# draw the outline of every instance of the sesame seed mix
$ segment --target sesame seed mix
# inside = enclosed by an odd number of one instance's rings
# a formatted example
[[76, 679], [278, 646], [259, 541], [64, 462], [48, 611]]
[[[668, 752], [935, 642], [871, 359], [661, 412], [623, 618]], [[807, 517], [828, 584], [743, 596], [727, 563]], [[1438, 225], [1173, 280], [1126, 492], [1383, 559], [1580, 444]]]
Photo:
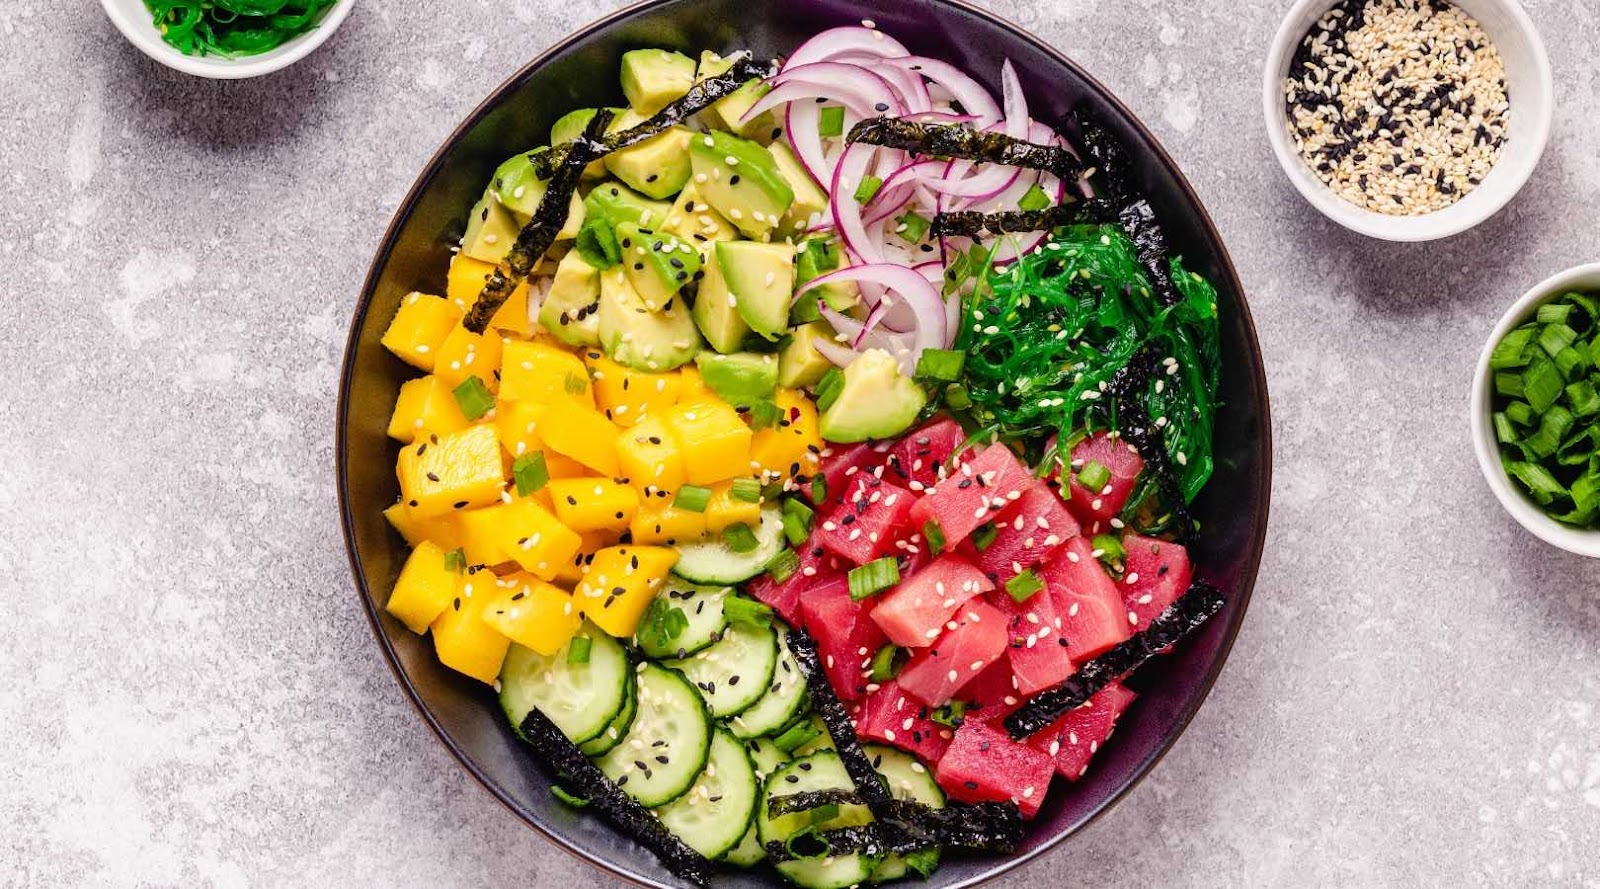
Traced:
[[1345, 0], [1329, 11], [1304, 39], [1293, 61], [1284, 89], [1292, 137], [1303, 160], [1337, 195], [1370, 211], [1401, 216], [1426, 214], [1453, 205], [1482, 182], [1499, 156], [1510, 118], [1504, 62], [1478, 22], [1451, 3], [1436, 0]]

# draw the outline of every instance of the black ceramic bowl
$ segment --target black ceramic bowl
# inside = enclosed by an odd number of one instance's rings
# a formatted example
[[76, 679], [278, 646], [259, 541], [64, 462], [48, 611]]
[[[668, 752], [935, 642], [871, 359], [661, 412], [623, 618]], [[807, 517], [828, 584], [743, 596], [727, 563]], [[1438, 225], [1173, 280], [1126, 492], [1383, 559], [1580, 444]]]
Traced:
[[[930, 882], [935, 887], [965, 886], [999, 874], [1051, 848], [1115, 802], [1156, 763], [1193, 717], [1220, 671], [1244, 615], [1262, 549], [1268, 508], [1271, 451], [1268, 404], [1260, 352], [1239, 281], [1213, 225], [1190, 186], [1147, 130], [1099, 82], [1050, 47], [981, 11], [952, 0], [667, 0], [627, 8], [574, 34], [532, 61], [476, 109], [434, 157], [400, 207], [374, 259], [350, 333], [339, 406], [338, 473], [345, 534], [361, 600], [385, 655], [423, 717], [471, 774], [518, 816], [565, 849], [620, 877], [648, 885], [677, 884], [645, 851], [595, 818], [569, 810], [549, 794], [547, 773], [514, 738], [487, 687], [438, 665], [430, 641], [412, 634], [382, 610], [408, 549], [379, 512], [398, 497], [393, 467], [397, 449], [384, 432], [399, 387], [411, 371], [383, 349], [378, 341], [404, 294], [414, 289], [441, 292], [450, 250], [495, 164], [509, 154], [543, 142], [554, 119], [574, 107], [621, 104], [616, 77], [621, 52], [640, 47], [751, 49], [759, 56], [783, 55], [820, 30], [869, 18], [916, 52], [951, 60], [998, 92], [998, 70], [1006, 57], [1016, 65], [1036, 118], [1055, 124], [1075, 105], [1099, 111], [1137, 159], [1142, 183], [1176, 249], [1219, 289], [1223, 339], [1223, 401], [1216, 431], [1217, 472], [1194, 509], [1207, 530], [1195, 556], [1200, 574], [1232, 594], [1226, 610], [1199, 634], [1132, 680], [1142, 694], [1084, 780], [1053, 792], [1018, 854], [1003, 858], [952, 858]], [[770, 885], [777, 877], [760, 873], [728, 876], [726, 885]]]

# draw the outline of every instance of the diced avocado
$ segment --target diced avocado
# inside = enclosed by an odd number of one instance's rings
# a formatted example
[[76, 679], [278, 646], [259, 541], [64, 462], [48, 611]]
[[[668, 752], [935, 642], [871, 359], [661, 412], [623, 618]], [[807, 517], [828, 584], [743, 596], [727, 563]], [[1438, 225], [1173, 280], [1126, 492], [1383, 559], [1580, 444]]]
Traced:
[[681, 290], [702, 268], [701, 256], [690, 241], [673, 235], [642, 228], [632, 222], [623, 222], [614, 228], [620, 251], [623, 269], [629, 282], [649, 310], [658, 311], [668, 307]]
[[702, 340], [688, 309], [681, 300], [675, 300], [671, 309], [651, 313], [627, 279], [621, 267], [601, 272], [598, 332], [601, 347], [615, 361], [631, 368], [653, 372], [670, 370], [689, 362], [701, 348]]
[[534, 171], [532, 159], [545, 149], [539, 149], [532, 152], [525, 152], [514, 155], [501, 164], [496, 170], [490, 187], [507, 209], [525, 218], [533, 216], [547, 188], [547, 181], [538, 178]]
[[538, 319], [541, 326], [561, 341], [573, 346], [595, 346], [599, 344], [599, 316], [600, 272], [575, 250], [568, 253], [559, 263], [540, 310]]
[[731, 240], [738, 237], [738, 230], [730, 223], [703, 198], [694, 182], [690, 181], [679, 194], [676, 201], [667, 215], [663, 230], [691, 239], [702, 245], [712, 241]]
[[718, 241], [715, 248], [718, 264], [737, 305], [738, 312], [750, 329], [772, 340], [786, 330], [790, 302], [794, 288], [794, 250], [788, 243], [764, 243], [749, 241]]
[[901, 374], [899, 364], [893, 356], [881, 349], [868, 349], [843, 370], [843, 385], [836, 400], [819, 417], [819, 430], [825, 440], [847, 443], [894, 437], [910, 428], [925, 405], [927, 397], [917, 384]]
[[779, 360], [777, 355], [745, 352], [724, 355], [711, 352], [702, 352], [695, 357], [704, 383], [726, 402], [736, 406], [749, 406], [772, 398], [778, 384]]
[[[691, 176], [691, 163], [687, 151], [693, 134], [685, 126], [670, 127], [658, 135], [636, 145], [610, 153], [604, 159], [606, 168], [625, 183], [650, 198], [663, 199], [677, 193]], [[646, 119], [632, 110], [617, 117], [607, 132], [614, 133], [633, 127]]]
[[586, 218], [586, 210], [583, 202], [575, 191], [569, 203], [568, 214], [562, 226], [555, 236], [556, 240], [570, 240], [576, 237]]
[[693, 309], [693, 319], [711, 347], [721, 353], [737, 352], [751, 330], [738, 312], [736, 299], [729, 290], [719, 264], [712, 255], [704, 265], [704, 274]]
[[[590, 107], [572, 111], [560, 118], [551, 126], [550, 143], [553, 147], [574, 140], [581, 136], [598, 110]], [[583, 176], [587, 178], [600, 178], [606, 173], [603, 159], [598, 159], [586, 165]]]
[[834, 335], [832, 328], [824, 322], [812, 322], [792, 329], [788, 343], [779, 354], [778, 385], [787, 388], [805, 388], [814, 386], [834, 364], [813, 347], [813, 343], [819, 340], [830, 340]]
[[[764, 112], [749, 121], [741, 122], [745, 113], [770, 90], [770, 85], [759, 79], [753, 79], [731, 94], [713, 104], [711, 108], [712, 115], [719, 120], [725, 128], [745, 138], [770, 139], [772, 130], [777, 126], [771, 110]], [[734, 63], [733, 58], [725, 58], [710, 50], [702, 51], [696, 77], [697, 81], [720, 75], [728, 71]]]
[[667, 104], [687, 93], [694, 83], [696, 66], [693, 60], [680, 53], [659, 49], [640, 49], [624, 53], [621, 62], [621, 84], [623, 92], [633, 110], [646, 117], [656, 114]]
[[[830, 238], [813, 237], [802, 241], [795, 260], [796, 288], [802, 287], [817, 277], [840, 268], [841, 257], [836, 245]], [[818, 289], [823, 300], [833, 310], [843, 312], [855, 307], [859, 300], [859, 290], [854, 282], [841, 282], [837, 281], [820, 285]]]
[[794, 201], [794, 192], [778, 170], [772, 155], [757, 143], [718, 131], [694, 135], [689, 145], [695, 183], [708, 202], [749, 238], [766, 241]]
[[461, 243], [461, 252], [472, 258], [486, 262], [497, 263], [503, 260], [515, 241], [520, 229], [518, 222], [511, 212], [502, 205], [491, 191], [487, 192], [471, 210], [466, 230]]
[[667, 202], [646, 198], [619, 182], [610, 181], [600, 183], [590, 190], [585, 200], [587, 213], [603, 216], [614, 227], [624, 222], [631, 222], [645, 228], [651, 228], [661, 225], [671, 207]]
[[794, 195], [793, 203], [780, 224], [780, 233], [785, 234], [797, 234], [806, 230], [828, 210], [828, 196], [805, 170], [788, 146], [781, 142], [773, 142], [766, 148], [773, 157], [779, 172], [790, 186]]

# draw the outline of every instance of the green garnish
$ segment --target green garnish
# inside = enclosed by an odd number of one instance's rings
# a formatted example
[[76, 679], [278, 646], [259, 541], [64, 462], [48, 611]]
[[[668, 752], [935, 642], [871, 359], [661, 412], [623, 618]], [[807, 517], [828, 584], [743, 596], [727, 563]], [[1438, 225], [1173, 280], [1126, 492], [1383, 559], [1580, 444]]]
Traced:
[[847, 575], [850, 595], [853, 600], [858, 601], [868, 598], [892, 587], [900, 580], [897, 560], [892, 557], [882, 557], [850, 570]]
[[894, 230], [900, 237], [912, 244], [920, 243], [926, 236], [931, 225], [930, 220], [912, 211], [909, 211], [896, 219]]
[[823, 107], [819, 113], [819, 135], [825, 138], [837, 137], [843, 135], [844, 110], [842, 106]]
[[816, 396], [815, 403], [818, 411], [826, 411], [832, 406], [842, 392], [844, 384], [844, 377], [839, 368], [835, 367], [828, 370], [816, 386]]
[[937, 556], [944, 550], [946, 539], [941, 526], [936, 520], [930, 520], [924, 523], [922, 531], [932, 554]]
[[820, 503], [824, 502], [827, 496], [827, 485], [825, 476], [819, 474], [812, 477], [811, 486], [811, 498], [814, 503]]
[[906, 866], [917, 873], [920, 878], [925, 880], [930, 877], [940, 864], [940, 851], [938, 847], [927, 847], [908, 852], [903, 857]]
[[980, 552], [988, 549], [997, 539], [998, 531], [993, 523], [986, 523], [975, 530], [971, 538], [974, 545]]
[[931, 348], [926, 348], [919, 357], [916, 368], [916, 377], [924, 381], [953, 383], [960, 380], [965, 361], [965, 354], [959, 351]]
[[590, 658], [592, 641], [589, 637], [577, 636], [570, 641], [567, 658], [568, 664], [587, 664]]
[[1110, 482], [1111, 476], [1110, 470], [1103, 464], [1096, 461], [1090, 460], [1078, 471], [1077, 476], [1079, 483], [1086, 489], [1097, 494]]
[[972, 403], [969, 394], [964, 386], [957, 384], [952, 384], [945, 389], [945, 404], [953, 410], [963, 411], [971, 407]]
[[748, 525], [744, 523], [734, 523], [723, 530], [723, 540], [734, 552], [741, 553], [751, 552], [757, 548], [759, 541]]
[[866, 204], [874, 197], [883, 184], [882, 180], [876, 176], [868, 175], [863, 179], [854, 192], [854, 198], [858, 203]]
[[871, 662], [869, 670], [869, 679], [874, 682], [882, 683], [894, 679], [900, 671], [908, 657], [905, 650], [891, 644], [884, 646], [877, 651]]
[[815, 725], [808, 721], [801, 721], [783, 732], [774, 739], [774, 745], [786, 753], [790, 753], [805, 745], [820, 735], [820, 731]]
[[773, 610], [763, 603], [736, 596], [730, 596], [723, 600], [723, 614], [729, 623], [758, 627], [771, 626]]
[[570, 807], [578, 809], [588, 807], [591, 803], [590, 799], [573, 794], [558, 784], [551, 784], [550, 788], [552, 795]]
[[783, 411], [771, 400], [759, 400], [749, 406], [750, 425], [753, 429], [758, 430], [775, 427], [783, 417]]
[[464, 570], [467, 566], [466, 558], [463, 549], [459, 548], [445, 554], [444, 559], [444, 565], [447, 570], [458, 572]]
[[668, 649], [688, 626], [688, 618], [682, 609], [663, 599], [655, 599], [651, 604], [641, 619], [637, 635], [640, 640], [648, 639], [656, 649]]
[[839, 803], [826, 803], [809, 810], [807, 814], [812, 825], [819, 825], [838, 817], [840, 810]]
[[1013, 600], [1019, 603], [1023, 603], [1045, 588], [1045, 584], [1038, 574], [1031, 570], [1024, 570], [1006, 582], [1005, 587], [1007, 592]]
[[730, 492], [732, 499], [748, 503], [760, 503], [762, 498], [762, 484], [754, 478], [738, 478], [731, 481]]
[[187, 55], [231, 58], [268, 52], [314, 28], [337, 0], [181, 0], [144, 0], [152, 21], [165, 42]]
[[1103, 562], [1121, 562], [1125, 557], [1126, 553], [1121, 541], [1118, 537], [1108, 534], [1102, 534], [1092, 537], [1091, 548]]
[[678, 490], [673, 503], [674, 508], [682, 509], [690, 512], [703, 513], [707, 507], [713, 492], [710, 488], [685, 484]]
[[495, 407], [495, 397], [479, 377], [471, 376], [454, 388], [452, 392], [464, 416], [470, 421], [476, 421]]
[[1034, 184], [1018, 202], [1018, 209], [1025, 211], [1032, 211], [1041, 210], [1051, 206], [1052, 201], [1048, 194], [1038, 184]]
[[513, 478], [519, 496], [526, 496], [543, 488], [550, 480], [544, 455], [540, 450], [518, 456], [513, 463]]
[[792, 548], [785, 548], [772, 558], [765, 568], [773, 582], [780, 584], [784, 583], [795, 574], [799, 567], [799, 557]]
[[962, 724], [967, 704], [959, 700], [953, 700], [948, 703], [931, 711], [929, 717], [933, 722], [953, 728], [959, 728]]
[[566, 376], [564, 387], [567, 394], [574, 395], [579, 395], [585, 392], [588, 387], [589, 380], [575, 373], [570, 373]]

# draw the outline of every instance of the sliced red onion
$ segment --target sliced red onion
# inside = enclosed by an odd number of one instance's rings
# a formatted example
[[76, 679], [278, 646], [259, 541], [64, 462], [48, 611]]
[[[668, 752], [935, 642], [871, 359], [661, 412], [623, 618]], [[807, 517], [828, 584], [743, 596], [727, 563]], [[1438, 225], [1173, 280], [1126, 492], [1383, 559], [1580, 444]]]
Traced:
[[907, 56], [887, 59], [886, 63], [920, 75], [945, 90], [961, 105], [964, 112], [973, 116], [978, 125], [985, 126], [1002, 120], [1001, 108], [987, 91], [968, 75], [947, 62], [922, 56]]
[[853, 195], [873, 160], [874, 147], [856, 143], [847, 146], [834, 170], [829, 189], [830, 212], [845, 248], [861, 262], [869, 263], [882, 262], [883, 256], [879, 243], [870, 239], [862, 219], [862, 208]]
[[[897, 99], [882, 79], [874, 76], [857, 77], [853, 86], [842, 86], [838, 83], [807, 79], [788, 80], [774, 87], [750, 108], [741, 119], [741, 123], [747, 122], [768, 110], [787, 103], [810, 102], [838, 102], [861, 117], [877, 116], [884, 113], [895, 113]], [[878, 105], [883, 106], [887, 111], [879, 110]]]
[[1031, 122], [1025, 96], [1014, 68], [1008, 58], [1002, 65], [1001, 75], [1004, 115], [1004, 132], [1013, 138], [1024, 138], [1029, 132]]
[[895, 215], [905, 203], [913, 198], [922, 174], [945, 166], [943, 161], [923, 160], [904, 164], [886, 177], [876, 194], [863, 210], [865, 222], [869, 225]]
[[846, 54], [862, 54], [879, 57], [908, 56], [909, 52], [904, 45], [880, 31], [858, 26], [846, 26], [823, 31], [805, 42], [789, 56], [782, 68], [786, 69], [815, 62], [831, 60]]
[[916, 316], [918, 324], [915, 346], [918, 350], [929, 347], [946, 347], [949, 342], [949, 326], [946, 322], [943, 302], [939, 290], [920, 273], [905, 265], [890, 263], [875, 263], [848, 267], [817, 277], [800, 289], [799, 295], [831, 281], [847, 281], [879, 285], [886, 291], [896, 294], [907, 303]]
[[814, 102], [796, 102], [786, 106], [784, 122], [785, 136], [805, 170], [818, 184], [824, 186], [832, 180], [832, 170], [827, 161], [820, 133], [820, 107]]

